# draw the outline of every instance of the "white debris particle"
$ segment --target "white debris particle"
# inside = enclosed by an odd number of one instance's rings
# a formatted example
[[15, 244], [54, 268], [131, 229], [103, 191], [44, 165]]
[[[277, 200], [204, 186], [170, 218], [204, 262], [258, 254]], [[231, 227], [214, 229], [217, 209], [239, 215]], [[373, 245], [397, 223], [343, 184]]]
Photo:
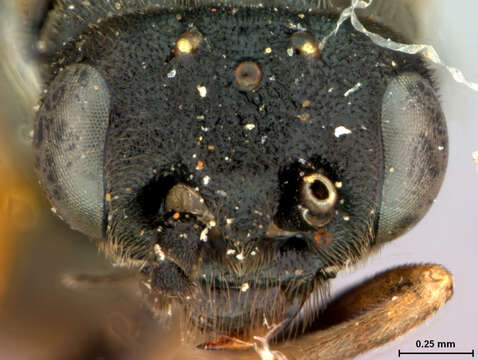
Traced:
[[233, 223], [233, 219], [231, 218], [227, 218], [226, 220], [226, 224], [229, 225]]
[[204, 242], [207, 242], [208, 239], [207, 236], [209, 229], [209, 227], [206, 227], [201, 231], [200, 236], [200, 240]]
[[243, 292], [247, 292], [249, 288], [249, 284], [247, 282], [242, 284], [240, 289], [242, 293]]
[[219, 195], [223, 197], [227, 197], [228, 196], [227, 192], [226, 192], [223, 190], [218, 190], [215, 192]]
[[236, 259], [240, 260], [238, 261], [243, 261], [245, 258], [242, 252], [236, 255]]
[[393, 173], [395, 170], [392, 166], [389, 170], [390, 173]]
[[438, 150], [441, 151], [443, 151], [445, 149], [444, 146], [438, 146]]
[[200, 240], [204, 242], [207, 242], [208, 238], [207, 237], [208, 231], [212, 228], [216, 226], [216, 222], [214, 220], [210, 220], [207, 224], [205, 228], [201, 231], [200, 236]]
[[143, 281], [143, 285], [151, 292], [152, 288], [151, 289], [151, 284], [149, 282], [145, 281], [144, 283]]
[[253, 130], [256, 126], [256, 125], [252, 123], [247, 123], [249, 124], [245, 124], [244, 127], [247, 130]]
[[344, 216], [343, 217], [344, 221], [349, 221], [350, 219], [351, 218], [347, 215], [346, 215]]
[[233, 249], [227, 249], [226, 251], [226, 255], [233, 255], [237, 252]]
[[288, 48], [287, 51], [288, 56], [292, 57], [294, 54], [294, 49], [292, 48]]
[[334, 134], [337, 138], [343, 135], [346, 135], [351, 133], [353, 132], [349, 129], [343, 126], [337, 126], [339, 127], [335, 128]]
[[99, 86], [98, 85], [94, 85], [93, 87], [94, 91], [99, 91]]
[[211, 178], [210, 177], [206, 175], [207, 176], [204, 176], [202, 180], [203, 184], [207, 186], [210, 182]]
[[342, 183], [341, 181], [336, 181], [335, 184], [336, 188], [341, 188], [343, 184]]
[[[286, 356], [279, 351], [271, 351], [266, 337], [264, 337], [254, 336], [253, 339], [258, 342], [254, 344], [254, 349], [261, 359], [262, 360], [287, 360]], [[270, 330], [273, 331], [274, 329]]]
[[256, 251], [252, 250], [254, 251], [251, 251], [250, 255], [251, 253], [251, 256], [256, 256], [257, 252], [256, 254]]
[[476, 152], [475, 150], [472, 154], [472, 157], [473, 161], [478, 163], [478, 149]]
[[286, 24], [287, 27], [291, 29], [302, 31], [307, 31], [307, 28], [306, 28], [299, 23], [294, 23], [290, 22]]
[[396, 301], [398, 298], [398, 296], [393, 296], [391, 300], [394, 301]]
[[392, 67], [396, 67], [397, 65], [397, 63], [396, 62], [392, 60], [391, 63]]
[[197, 89], [199, 93], [200, 96], [204, 98], [205, 97], [207, 96], [207, 89], [206, 87], [201, 85], [197, 85]]
[[121, 8], [121, 3], [120, 2], [116, 2], [115, 5], [115, 9], [120, 10]]
[[52, 213], [57, 214], [57, 209], [54, 207], [53, 207], [50, 209]]
[[266, 49], [265, 47], [264, 53], [266, 54], [270, 54], [272, 51], [273, 50], [269, 47], [267, 47]]
[[166, 257], [162, 249], [159, 244], [155, 244], [154, 247], [154, 252], [156, 256], [159, 261], [164, 261]]
[[176, 75], [176, 71], [177, 70], [173, 69], [171, 71], [167, 73], [167, 77], [170, 78], [174, 78]]
[[73, 5], [69, 5], [68, 8], [70, 10], [74, 10], [75, 8], [75, 6]]
[[344, 93], [344, 97], [347, 97], [358, 90], [359, 90], [362, 85], [359, 81], [358, 83], [353, 86], [353, 87], [349, 89]]

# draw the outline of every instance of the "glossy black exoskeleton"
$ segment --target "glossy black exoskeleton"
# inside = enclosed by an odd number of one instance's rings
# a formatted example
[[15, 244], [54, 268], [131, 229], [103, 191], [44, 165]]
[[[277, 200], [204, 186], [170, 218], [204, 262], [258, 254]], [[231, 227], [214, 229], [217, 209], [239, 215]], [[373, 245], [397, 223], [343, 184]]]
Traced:
[[[173, 304], [184, 310], [197, 328], [217, 334], [248, 333], [268, 322], [283, 324], [281, 331], [297, 333], [300, 324], [316, 318], [328, 280], [340, 270], [408, 230], [424, 216], [440, 188], [447, 162], [447, 130], [431, 75], [420, 56], [403, 54], [379, 47], [346, 23], [325, 43], [321, 42], [335, 27], [337, 16], [307, 2], [292, 6], [288, 1], [253, 2], [225, 1], [192, 3], [152, 1], [85, 2], [77, 1], [60, 2], [50, 14], [42, 31], [46, 54], [52, 59], [44, 73], [46, 91], [36, 118], [34, 143], [37, 171], [56, 212], [72, 227], [95, 239], [99, 247], [116, 263], [136, 268], [144, 274], [146, 291], [156, 312]], [[392, 31], [376, 24], [369, 24], [377, 33], [398, 38]]]

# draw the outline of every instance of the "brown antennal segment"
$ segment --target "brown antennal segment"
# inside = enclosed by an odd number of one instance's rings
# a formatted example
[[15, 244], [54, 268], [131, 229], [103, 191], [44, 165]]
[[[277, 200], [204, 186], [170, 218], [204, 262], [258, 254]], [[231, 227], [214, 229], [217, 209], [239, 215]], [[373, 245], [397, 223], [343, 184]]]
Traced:
[[391, 341], [413, 329], [435, 313], [439, 309], [450, 299], [453, 293], [453, 278], [449, 271], [438, 265], [430, 264], [400, 266], [380, 274], [347, 292], [329, 305], [319, 319], [317, 323], [312, 325], [307, 334], [288, 343], [276, 346], [288, 359], [292, 357], [297, 360], [308, 359], [335, 360], [353, 358], [372, 349], [377, 348]]
[[202, 34], [195, 30], [191, 30], [193, 31], [188, 31], [180, 35], [175, 44], [174, 51], [175, 56], [183, 56], [188, 55], [196, 51], [200, 44], [202, 40]]
[[305, 32], [300, 31], [293, 34], [291, 37], [292, 46], [293, 46], [296, 52], [311, 59], [318, 59], [320, 55], [319, 45], [316, 39], [311, 35]]
[[262, 79], [262, 72], [258, 64], [254, 62], [250, 61], [244, 61], [237, 66], [235, 70], [235, 80], [237, 84], [241, 89], [248, 90], [252, 90], [256, 88], [260, 83]]

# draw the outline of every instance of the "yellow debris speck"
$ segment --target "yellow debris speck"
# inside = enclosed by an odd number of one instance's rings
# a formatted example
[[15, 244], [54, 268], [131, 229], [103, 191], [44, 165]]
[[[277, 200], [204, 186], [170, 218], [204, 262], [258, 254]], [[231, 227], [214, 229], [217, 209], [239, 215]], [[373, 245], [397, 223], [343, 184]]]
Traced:
[[472, 154], [473, 161], [478, 163], [478, 150], [474, 152]]
[[206, 87], [201, 85], [197, 85], [197, 89], [199, 93], [200, 96], [204, 98], [205, 97], [207, 96], [207, 89]]
[[178, 40], [176, 45], [178, 50], [182, 53], [187, 53], [185, 54], [191, 53], [193, 49], [193, 45], [189, 39], [182, 38]]
[[199, 159], [196, 166], [196, 170], [200, 171], [201, 170], [204, 168], [204, 162], [200, 160]]

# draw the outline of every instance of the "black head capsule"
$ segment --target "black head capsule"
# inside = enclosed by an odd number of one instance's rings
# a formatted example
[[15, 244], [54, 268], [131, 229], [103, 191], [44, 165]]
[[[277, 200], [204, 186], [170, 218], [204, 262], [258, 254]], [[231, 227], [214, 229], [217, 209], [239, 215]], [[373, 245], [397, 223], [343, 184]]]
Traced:
[[335, 28], [337, 19], [312, 11], [300, 24], [300, 32], [283, 24], [297, 24], [298, 9], [270, 1], [262, 7], [241, 5], [255, 1], [216, 1], [220, 4], [237, 4], [235, 10], [226, 5], [194, 6], [202, 1], [172, 1], [178, 8], [153, 11], [128, 8], [152, 1], [120, 1], [126, 13], [109, 17], [107, 0], [99, 0], [89, 7], [79, 0], [68, 0], [75, 3], [80, 15], [99, 13], [77, 29], [69, 30], [83, 18], [66, 11], [62, 0], [55, 7], [56, 21], [45, 22], [44, 42], [64, 44], [51, 53], [56, 60], [47, 67], [51, 72], [45, 82], [46, 91], [36, 115], [35, 136], [36, 167], [49, 198], [67, 223], [98, 241], [116, 262], [130, 266], [141, 266], [157, 302], [182, 306], [195, 325], [215, 333], [236, 334], [262, 326], [264, 319], [277, 324], [308, 311], [304, 301], [314, 304], [325, 283], [341, 269], [367, 255], [376, 246], [408, 230], [423, 217], [438, 192], [446, 168], [447, 148], [446, 126], [430, 73], [420, 57], [402, 54], [377, 46], [365, 36], [360, 36], [347, 21], [323, 48], [318, 44]]

